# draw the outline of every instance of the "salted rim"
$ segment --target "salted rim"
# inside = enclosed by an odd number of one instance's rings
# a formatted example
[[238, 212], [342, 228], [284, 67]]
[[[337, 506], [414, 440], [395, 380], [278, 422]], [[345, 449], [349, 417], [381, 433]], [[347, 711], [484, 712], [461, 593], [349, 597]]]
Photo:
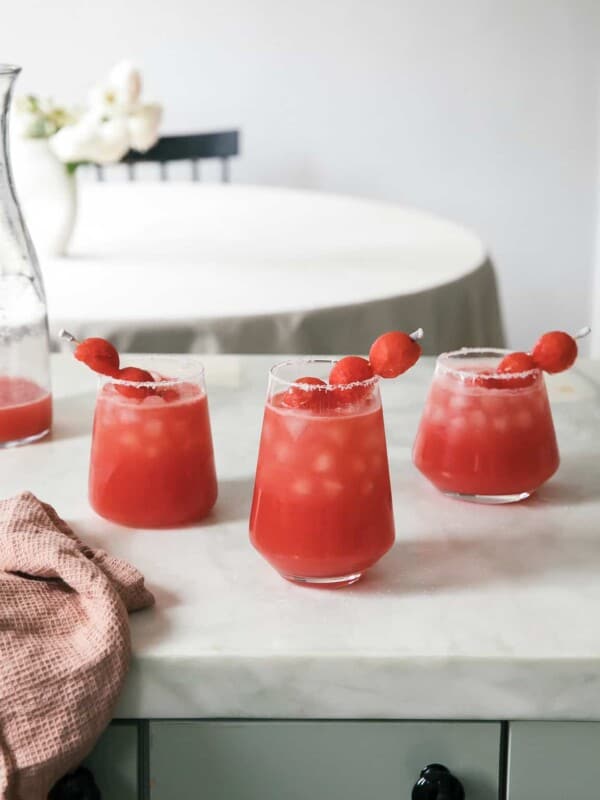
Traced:
[[314, 391], [321, 392], [339, 390], [346, 390], [358, 387], [367, 387], [377, 385], [381, 377], [376, 375], [362, 381], [355, 381], [345, 384], [334, 384], [316, 385], [303, 383], [299, 381], [290, 381], [276, 375], [276, 370], [284, 367], [296, 365], [321, 364], [335, 365], [341, 359], [313, 358], [306, 358], [304, 359], [291, 359], [275, 364], [269, 371], [270, 378], [288, 388], [296, 387], [306, 391]]
[[[507, 349], [495, 348], [472, 348], [464, 347], [457, 350], [445, 352], [439, 355], [436, 362], [436, 367], [442, 370], [445, 374], [449, 374], [459, 378], [471, 378], [475, 373], [471, 370], [457, 368], [448, 364], [453, 358], [480, 355], [478, 356], [496, 357], [501, 358], [516, 351]], [[477, 374], [478, 379], [487, 380], [498, 380], [510, 382], [519, 378], [523, 378], [535, 375], [541, 375], [541, 370], [537, 367], [515, 373], [495, 373], [487, 375], [481, 373]]]
[[158, 372], [159, 370], [152, 370], [152, 364], [147, 362], [154, 360], [161, 362], [178, 364], [182, 370], [189, 364], [189, 372], [181, 377], [141, 382], [131, 381], [101, 374], [99, 379], [103, 386], [107, 384], [144, 388], [153, 388], [160, 387], [165, 388], [177, 386], [186, 382], [203, 383], [205, 378], [205, 371], [204, 364], [198, 359], [170, 355], [152, 354], [144, 354], [139, 356], [140, 369], [148, 367], [147, 372]]

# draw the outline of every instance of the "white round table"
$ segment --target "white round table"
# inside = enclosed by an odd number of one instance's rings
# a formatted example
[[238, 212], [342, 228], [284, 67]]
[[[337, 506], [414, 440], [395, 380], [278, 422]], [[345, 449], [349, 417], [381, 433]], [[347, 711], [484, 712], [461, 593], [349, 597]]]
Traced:
[[412, 209], [345, 196], [261, 187], [181, 183], [91, 183], [81, 183], [79, 218], [68, 258], [41, 260], [53, 339], [62, 326], [82, 337], [93, 335], [108, 337], [119, 349], [133, 351], [319, 353], [365, 352], [373, 338], [385, 329], [425, 328], [424, 350], [429, 353], [465, 345], [502, 345], [503, 339], [494, 271], [480, 240], [463, 227]]

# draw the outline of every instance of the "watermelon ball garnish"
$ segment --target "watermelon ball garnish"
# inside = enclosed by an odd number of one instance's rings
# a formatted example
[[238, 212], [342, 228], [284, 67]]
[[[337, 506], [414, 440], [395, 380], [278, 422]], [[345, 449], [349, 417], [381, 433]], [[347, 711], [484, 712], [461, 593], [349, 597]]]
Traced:
[[327, 384], [322, 380], [315, 377], [300, 377], [295, 381], [295, 385], [291, 386], [283, 395], [281, 401], [283, 405], [289, 408], [314, 408], [325, 405], [327, 392], [324, 390], [304, 388], [302, 386], [327, 387]]
[[181, 396], [180, 392], [177, 387], [173, 385], [173, 380], [164, 376], [155, 374], [153, 380], [157, 381], [157, 385], [155, 388], [155, 393], [168, 403], [178, 400]]
[[374, 377], [373, 369], [367, 360], [358, 356], [347, 356], [335, 363], [331, 370], [329, 377], [329, 384], [340, 387], [336, 391], [336, 401], [343, 403], [351, 403], [358, 402], [368, 396], [373, 388], [369, 385], [363, 386], [359, 385], [347, 386], [351, 384], [359, 384], [369, 380]]
[[127, 384], [115, 383], [114, 385], [117, 392], [126, 397], [136, 399], [142, 399], [148, 396], [156, 393], [155, 388], [150, 386], [128, 385], [131, 384], [150, 383], [154, 382], [154, 377], [148, 371], [134, 367], [128, 367], [120, 369], [114, 377], [121, 381], [127, 381]]
[[371, 347], [369, 354], [369, 360], [374, 373], [386, 379], [395, 378], [410, 369], [417, 361], [422, 353], [422, 349], [415, 337], [400, 331], [392, 331], [383, 334], [377, 338]]
[[552, 331], [541, 336], [533, 349], [532, 356], [535, 363], [539, 368], [551, 374], [562, 372], [571, 367], [577, 358], [578, 348], [574, 337], [565, 332], [559, 331]]
[[119, 370], [120, 359], [116, 348], [108, 341], [102, 338], [92, 337], [77, 343], [74, 353], [75, 358], [83, 362], [94, 371], [101, 374], [114, 377]]
[[506, 355], [500, 362], [497, 369], [498, 373], [509, 374], [514, 374], [526, 372], [537, 369], [537, 365], [530, 354], [523, 352], [514, 352]]
[[164, 389], [156, 389], [156, 392], [164, 401], [169, 403], [178, 400], [180, 397], [180, 393], [175, 387], [169, 387]]
[[535, 362], [530, 354], [523, 352], [514, 352], [506, 355], [500, 362], [497, 368], [498, 374], [514, 375], [514, 378], [506, 380], [498, 380], [494, 382], [494, 388], [523, 388], [533, 384], [536, 378], [535, 372], [538, 368]]

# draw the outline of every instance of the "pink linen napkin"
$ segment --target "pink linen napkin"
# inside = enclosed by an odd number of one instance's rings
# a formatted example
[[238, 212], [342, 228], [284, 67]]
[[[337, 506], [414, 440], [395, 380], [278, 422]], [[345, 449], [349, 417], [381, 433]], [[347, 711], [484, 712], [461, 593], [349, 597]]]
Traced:
[[87, 548], [50, 506], [39, 501], [33, 494], [28, 492], [0, 502], [0, 799], [5, 800], [44, 800], [55, 781], [83, 760], [109, 722], [126, 675], [130, 657], [128, 612], [151, 606], [155, 599], [145, 587], [143, 577], [134, 567], [102, 551]]

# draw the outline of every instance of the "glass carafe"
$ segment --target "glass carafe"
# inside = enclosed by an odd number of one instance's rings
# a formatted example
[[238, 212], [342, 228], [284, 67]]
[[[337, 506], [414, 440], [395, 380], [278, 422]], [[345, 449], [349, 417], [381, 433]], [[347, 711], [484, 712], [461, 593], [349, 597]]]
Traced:
[[20, 71], [18, 67], [0, 64], [0, 448], [32, 442], [46, 435], [50, 430], [52, 411], [49, 371], [49, 338], [45, 295], [37, 258], [16, 197], [10, 165], [8, 145], [8, 123], [10, 102], [14, 83]]

